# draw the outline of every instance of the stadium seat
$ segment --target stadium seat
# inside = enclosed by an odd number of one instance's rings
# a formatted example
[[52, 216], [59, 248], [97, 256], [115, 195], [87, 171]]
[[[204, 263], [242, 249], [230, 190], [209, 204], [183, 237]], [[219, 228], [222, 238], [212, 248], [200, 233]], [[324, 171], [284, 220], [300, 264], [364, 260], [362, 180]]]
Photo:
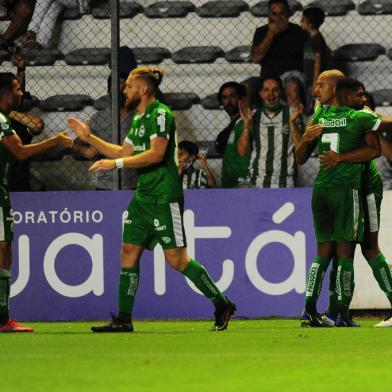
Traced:
[[225, 0], [221, 1], [210, 1], [204, 4], [196, 9], [197, 14], [201, 17], [215, 18], [230, 17], [238, 17], [243, 11], [247, 11], [249, 8], [248, 4], [241, 0]]
[[168, 49], [159, 47], [142, 47], [140, 48], [134, 48], [132, 49], [136, 58], [137, 64], [158, 64], [166, 58], [170, 58], [171, 55]]
[[378, 44], [369, 44], [365, 43], [363, 44], [352, 44], [344, 45], [336, 50], [334, 54], [335, 59], [339, 61], [372, 61], [376, 59], [380, 55], [385, 54], [386, 50], [382, 45]]
[[179, 63], [212, 63], [219, 57], [224, 57], [224, 52], [221, 48], [213, 46], [198, 46], [196, 47], [187, 47], [179, 50], [179, 51], [172, 53], [172, 58], [174, 62]]
[[93, 105], [93, 100], [87, 95], [80, 95], [74, 94], [76, 95], [55, 95], [44, 100], [40, 102], [40, 108], [44, 111], [49, 111], [47, 112], [56, 111], [79, 111], [83, 110], [85, 106]]
[[65, 8], [63, 12], [61, 13], [60, 18], [63, 20], [74, 20], [79, 19], [81, 18], [81, 14], [79, 8], [80, 7], [75, 7], [71, 8]]
[[359, 4], [358, 9], [358, 13], [362, 15], [373, 15], [388, 14], [392, 14], [392, 2], [389, 0], [368, 0]]
[[104, 65], [108, 63], [110, 58], [110, 52], [111, 52], [110, 48], [84, 48], [82, 49], [78, 49], [73, 51], [66, 54], [64, 58], [65, 62], [69, 65]]
[[199, 149], [206, 150], [207, 150], [206, 157], [206, 158], [211, 159], [221, 158], [222, 157], [215, 149], [215, 141], [196, 141], [197, 146], [198, 144]]
[[217, 110], [222, 109], [222, 107], [218, 100], [217, 95], [218, 94], [211, 94], [202, 99], [201, 102], [202, 107], [209, 110]]
[[250, 54], [251, 52], [251, 46], [239, 46], [225, 53], [225, 57], [228, 62], [233, 63], [246, 63], [251, 62]]
[[188, 110], [193, 106], [191, 105], [196, 104], [200, 103], [200, 99], [196, 94], [192, 93], [186, 93], [180, 92], [182, 93], [166, 93], [164, 94], [165, 100], [167, 105], [172, 108], [172, 110]]
[[20, 109], [21, 112], [26, 112], [30, 110], [34, 107], [39, 106], [39, 100], [37, 97], [33, 96], [32, 95], [29, 99], [23, 98], [22, 105]]
[[27, 61], [28, 65], [33, 66], [44, 66], [53, 65], [56, 61], [64, 58], [64, 55], [57, 49], [21, 49], [21, 53]]
[[317, 0], [312, 2], [307, 6], [312, 6], [322, 8], [326, 15], [333, 16], [341, 16], [346, 15], [348, 11], [355, 9], [355, 3], [351, 0]]
[[[120, 2], [119, 13], [121, 18], [131, 18], [138, 14], [143, 12], [143, 6], [136, 2]], [[111, 11], [111, 6], [109, 1], [108, 3], [92, 8], [92, 16], [97, 19], [110, 19]]]
[[195, 6], [191, 2], [183, 1], [161, 1], [156, 3], [152, 4], [144, 9], [144, 13], [147, 17], [152, 18], [177, 18], [186, 17], [188, 13], [195, 10]]
[[[250, 12], [255, 16], [262, 17], [266, 17], [268, 14], [268, 0], [264, 0], [260, 2], [259, 2], [250, 9]], [[289, 4], [291, 12], [291, 14], [293, 14], [297, 11], [301, 11], [302, 7], [301, 3], [295, 0], [289, 0]]]
[[105, 95], [95, 100], [93, 104], [95, 109], [99, 111], [103, 110], [107, 108], [111, 105], [111, 98], [109, 95]]
[[371, 93], [374, 99], [376, 106], [392, 106], [392, 89], [379, 89], [381, 90], [376, 90]]

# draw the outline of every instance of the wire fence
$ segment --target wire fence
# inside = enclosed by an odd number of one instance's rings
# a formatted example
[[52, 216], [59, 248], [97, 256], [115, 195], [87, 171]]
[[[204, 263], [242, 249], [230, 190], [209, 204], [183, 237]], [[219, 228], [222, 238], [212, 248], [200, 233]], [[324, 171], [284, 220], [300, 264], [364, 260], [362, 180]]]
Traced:
[[[142, 2], [120, 2], [120, 17], [117, 21], [120, 33], [119, 76], [124, 75], [138, 64], [158, 65], [165, 69], [160, 98], [174, 110], [179, 140], [193, 141], [207, 151], [207, 163], [221, 186], [222, 156], [215, 149], [215, 139], [231, 120], [216, 98], [221, 84], [230, 81], [242, 82], [250, 77], [260, 75], [260, 65], [251, 63], [250, 50], [255, 29], [268, 23], [266, 1], [257, 2], [251, 0], [207, 1], [203, 0], [158, 2], [146, 0]], [[111, 128], [112, 113], [108, 82], [112, 46], [110, 1], [45, 0], [36, 2], [34, 11], [9, 41], [4, 43], [0, 55], [3, 71], [17, 72], [16, 64], [21, 58], [26, 60], [25, 85], [26, 94], [22, 111], [42, 119], [45, 125], [42, 131], [37, 130], [32, 142], [51, 136], [67, 128], [66, 119], [71, 116], [89, 121], [95, 133], [107, 140], [116, 140], [121, 143], [129, 127], [132, 114], [122, 109], [120, 115], [122, 134]], [[392, 74], [391, 69], [392, 47], [389, 38], [392, 32], [390, 21], [391, 1], [290, 1], [292, 12], [290, 22], [300, 24], [303, 7], [319, 4], [328, 14], [320, 30], [334, 55], [335, 66], [342, 68], [350, 76], [360, 79], [374, 96], [378, 110], [387, 113], [392, 113]], [[90, 146], [76, 140], [73, 150], [54, 149], [12, 173], [15, 178], [28, 177], [28, 189], [33, 190], [131, 189], [136, 185], [134, 172], [124, 172], [120, 180], [111, 174], [97, 177], [86, 170], [92, 161], [99, 158], [99, 154]], [[298, 170], [295, 181], [296, 186], [310, 186], [318, 168], [318, 157], [312, 157], [309, 162]], [[17, 4], [30, 1], [19, 0], [2, 9], [0, 26], [3, 36], [18, 14]], [[390, 183], [390, 162], [380, 157], [380, 167]], [[261, 148], [269, 148], [267, 141], [261, 140]]]

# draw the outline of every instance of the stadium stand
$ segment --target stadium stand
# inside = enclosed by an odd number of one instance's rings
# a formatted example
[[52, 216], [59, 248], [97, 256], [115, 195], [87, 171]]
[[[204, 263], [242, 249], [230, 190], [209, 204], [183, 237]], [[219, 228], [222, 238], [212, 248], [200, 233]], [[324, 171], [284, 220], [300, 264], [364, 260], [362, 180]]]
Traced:
[[[228, 80], [240, 81], [259, 72], [259, 66], [250, 62], [249, 53], [253, 32], [257, 27], [266, 23], [266, 11], [267, 1], [208, 1], [204, 0], [182, 1], [162, 1], [146, 0], [142, 2], [121, 3], [121, 44], [133, 48], [138, 64], [160, 64], [166, 72], [161, 88], [175, 109], [179, 140], [214, 141], [225, 120], [225, 116], [220, 109], [215, 94], [221, 84]], [[106, 95], [106, 78], [111, 72], [107, 66], [110, 43], [110, 11], [108, 3], [91, 9], [91, 14], [79, 9], [68, 10], [62, 16], [62, 27], [57, 33], [57, 48], [48, 51], [30, 50], [24, 52], [28, 59], [27, 88], [35, 97], [31, 102], [25, 101], [26, 108], [42, 116], [47, 125], [43, 136], [64, 128], [66, 118], [74, 114], [78, 117], [86, 119], [96, 110], [104, 109], [111, 101]], [[392, 88], [391, 57], [392, 46], [388, 38], [392, 32], [392, 27], [384, 15], [388, 10], [389, 1], [304, 1], [290, 1], [293, 12], [292, 22], [298, 23], [301, 17], [300, 9], [311, 4], [321, 5], [328, 15], [322, 31], [338, 62], [350, 76], [361, 78], [369, 91], [376, 92]], [[85, 180], [81, 180], [83, 168], [64, 158], [67, 162], [67, 172], [73, 172], [86, 190], [89, 182], [87, 173]], [[55, 96], [82, 95], [90, 99], [77, 99], [69, 106]], [[390, 111], [392, 105], [386, 92], [384, 98], [377, 99], [377, 105], [382, 106], [384, 111]], [[0, 57], [6, 70], [12, 70], [8, 52], [0, 50]], [[68, 179], [57, 188], [55, 183], [51, 189], [65, 189], [78, 183]], [[212, 165], [215, 174], [219, 174], [220, 159], [216, 159]], [[9, 20], [2, 20], [0, 28], [5, 27]], [[222, 4], [229, 4], [225, 10]], [[46, 181], [51, 182], [50, 176]]]

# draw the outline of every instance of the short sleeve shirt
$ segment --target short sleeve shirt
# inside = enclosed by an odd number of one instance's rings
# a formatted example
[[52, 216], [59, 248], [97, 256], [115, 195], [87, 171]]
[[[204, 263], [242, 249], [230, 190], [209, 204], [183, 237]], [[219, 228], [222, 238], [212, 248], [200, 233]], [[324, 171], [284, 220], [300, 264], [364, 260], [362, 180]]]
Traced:
[[136, 197], [138, 200], [157, 203], [165, 203], [183, 200], [183, 193], [181, 181], [178, 172], [178, 166], [176, 160], [176, 129], [174, 116], [170, 108], [156, 100], [153, 103], [149, 104], [143, 114], [137, 113], [132, 120], [131, 127], [125, 140], [133, 146], [133, 156], [142, 153], [151, 148], [151, 142], [154, 138], [163, 137], [168, 139], [168, 143], [165, 155], [163, 159], [160, 163], [142, 168], [137, 169], [138, 178], [137, 183]]

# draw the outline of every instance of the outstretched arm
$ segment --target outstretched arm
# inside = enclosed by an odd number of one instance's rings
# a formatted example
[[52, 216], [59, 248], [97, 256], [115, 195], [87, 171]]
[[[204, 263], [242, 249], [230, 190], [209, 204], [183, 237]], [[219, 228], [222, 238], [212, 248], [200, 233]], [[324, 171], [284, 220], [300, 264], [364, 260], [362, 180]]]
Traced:
[[86, 122], [83, 122], [75, 118], [70, 117], [67, 121], [68, 125], [81, 140], [89, 144], [97, 150], [100, 154], [105, 156], [109, 158], [119, 158], [131, 155], [133, 150], [132, 146], [128, 143], [124, 142], [122, 146], [108, 142], [91, 133], [90, 125]]
[[151, 145], [150, 149], [139, 154], [132, 156], [128, 156], [124, 158], [116, 159], [110, 159], [100, 160], [94, 163], [88, 170], [94, 172], [101, 171], [112, 170], [117, 167], [118, 168], [141, 168], [153, 165], [161, 162], [165, 155], [168, 143], [168, 139], [165, 137], [157, 137], [151, 140]]
[[18, 135], [14, 134], [5, 136], [1, 139], [1, 143], [13, 154], [16, 159], [21, 160], [25, 160], [35, 155], [38, 155], [44, 152], [53, 147], [58, 146], [65, 148], [70, 148], [72, 145], [72, 140], [65, 132], [61, 132], [56, 136], [37, 143], [32, 144], [28, 145], [23, 145]]

